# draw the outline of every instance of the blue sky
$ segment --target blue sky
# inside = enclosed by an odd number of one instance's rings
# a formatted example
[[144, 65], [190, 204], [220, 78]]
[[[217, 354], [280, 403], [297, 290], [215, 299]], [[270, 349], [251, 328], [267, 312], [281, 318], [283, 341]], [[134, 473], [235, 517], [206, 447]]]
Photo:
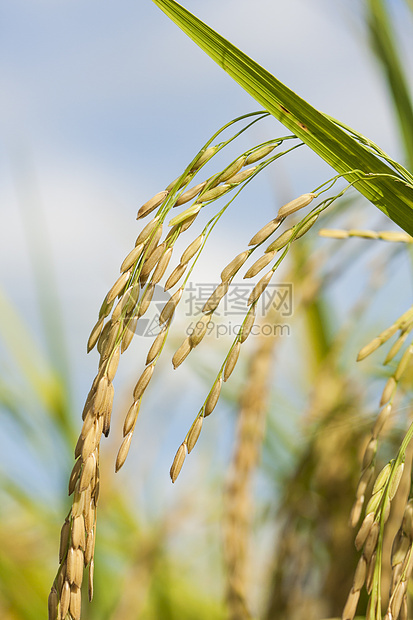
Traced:
[[[257, 105], [148, 0], [99, 1], [95, 0], [3, 0], [1, 9], [0, 70], [0, 200], [3, 216], [0, 250], [1, 280], [3, 289], [41, 340], [28, 239], [39, 238], [45, 263], [53, 264], [61, 298], [77, 400], [81, 403], [93, 376], [96, 360], [85, 356], [85, 343], [103, 297], [118, 275], [118, 267], [133, 245], [139, 227], [135, 219], [138, 207], [177, 176], [216, 129], [237, 115], [257, 109]], [[359, 2], [316, 0], [254, 0], [186, 0], [185, 6], [233, 42], [315, 106], [361, 131], [398, 158], [398, 142], [387, 94], [364, 37]], [[264, 177], [253, 194], [245, 194], [231, 223], [236, 234], [218, 231], [212, 259], [201, 266], [200, 277], [208, 277], [208, 269], [220, 267], [245, 247], [253, 222], [256, 230], [270, 218], [276, 204], [312, 189], [330, 175], [325, 165], [314, 157], [299, 154], [294, 160], [282, 162], [271, 176]], [[246, 146], [287, 132], [271, 121], [249, 136]], [[394, 8], [404, 34], [402, 2], [394, 2]], [[366, 205], [366, 218], [377, 218], [377, 210]]]

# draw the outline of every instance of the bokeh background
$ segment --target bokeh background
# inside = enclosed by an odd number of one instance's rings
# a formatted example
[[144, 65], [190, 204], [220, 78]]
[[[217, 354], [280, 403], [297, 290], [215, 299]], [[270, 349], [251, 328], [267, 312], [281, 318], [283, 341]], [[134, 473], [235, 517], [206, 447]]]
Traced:
[[[59, 528], [71, 504], [65, 492], [83, 404], [96, 370], [97, 354], [86, 355], [86, 342], [100, 305], [141, 228], [134, 218], [140, 205], [178, 176], [209, 137], [229, 120], [258, 106], [150, 2], [4, 0], [1, 7], [0, 66], [0, 202], [2, 214], [0, 253], [0, 419], [0, 616], [8, 620], [45, 617], [45, 601], [56, 570]], [[359, 348], [403, 312], [412, 301], [411, 256], [405, 249], [362, 241], [334, 242], [313, 236], [298, 247], [279, 277], [294, 284], [294, 310], [289, 337], [274, 339], [268, 352], [263, 408], [266, 419], [264, 436], [256, 438], [259, 464], [250, 471], [252, 489], [245, 496], [248, 527], [235, 544], [246, 548], [244, 589], [252, 617], [297, 619], [339, 616], [356, 562], [347, 521], [358, 476], [359, 459], [386, 375], [379, 354], [359, 368], [354, 361]], [[230, 597], [231, 562], [222, 547], [231, 526], [226, 491], [240, 405], [257, 356], [264, 355], [261, 340], [247, 342], [240, 362], [174, 487], [169, 480], [169, 465], [209, 388], [231, 340], [212, 337], [175, 373], [169, 361], [189, 322], [183, 311], [176, 319], [169, 347], [145, 398], [128, 460], [115, 477], [114, 462], [134, 383], [141, 372], [150, 342], [139, 336], [122, 359], [117, 379], [113, 428], [102, 449], [102, 490], [98, 525], [95, 602], [84, 604], [83, 618], [141, 619], [251, 617]], [[409, 165], [386, 75], [373, 50], [367, 20], [374, 3], [361, 1], [293, 0], [286, 2], [233, 0], [185, 1], [185, 6], [264, 66], [313, 105], [371, 138], [393, 157]], [[316, 187], [334, 173], [308, 151], [298, 152], [272, 165], [245, 191], [224, 218], [194, 276], [197, 282], [216, 282], [222, 267], [247, 245], [250, 236], [270, 219], [282, 203]], [[338, 205], [326, 225], [384, 230], [395, 226], [371, 205], [355, 197]], [[412, 76], [412, 13], [409, 1], [385, 1], [406, 76]], [[221, 161], [223, 165], [255, 144], [288, 133], [271, 118], [251, 129]], [[402, 398], [382, 458], [390, 455], [409, 414]]]

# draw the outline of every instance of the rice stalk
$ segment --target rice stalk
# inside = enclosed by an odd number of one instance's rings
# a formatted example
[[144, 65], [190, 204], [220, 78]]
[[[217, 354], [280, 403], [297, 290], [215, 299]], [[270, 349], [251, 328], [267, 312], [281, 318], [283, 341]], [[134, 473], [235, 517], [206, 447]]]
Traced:
[[[270, 336], [261, 336], [250, 359], [246, 383], [241, 395], [234, 452], [230, 464], [224, 495], [224, 508], [222, 524], [223, 529], [224, 553], [226, 568], [226, 596], [229, 618], [236, 620], [251, 618], [248, 602], [247, 572], [249, 535], [253, 510], [251, 487], [252, 476], [257, 465], [264, 432], [269, 386], [269, 379], [272, 367], [272, 360], [276, 338], [274, 334]], [[239, 354], [241, 344], [238, 340], [228, 357], [224, 372], [224, 381], [228, 378]], [[270, 322], [274, 318], [271, 312], [266, 317]]]

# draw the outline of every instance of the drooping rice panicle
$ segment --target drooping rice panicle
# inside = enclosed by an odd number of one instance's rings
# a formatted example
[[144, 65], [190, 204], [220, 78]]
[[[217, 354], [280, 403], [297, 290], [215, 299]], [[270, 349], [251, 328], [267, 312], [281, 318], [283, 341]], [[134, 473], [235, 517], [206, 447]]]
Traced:
[[379, 239], [385, 241], [392, 242], [413, 243], [413, 237], [402, 231], [376, 231], [352, 229], [348, 230], [336, 229], [320, 229], [318, 234], [323, 237], [338, 239], [346, 239], [352, 237], [356, 237], [366, 239], [372, 239], [376, 240]]
[[[201, 169], [212, 157], [254, 123], [267, 116], [266, 111], [241, 117], [221, 128], [203, 148], [178, 178], [142, 205], [137, 214], [137, 220], [156, 212], [137, 235], [135, 245], [121, 263], [121, 274], [110, 289], [101, 306], [98, 320], [88, 340], [88, 352], [96, 346], [100, 356], [98, 370], [86, 400], [82, 415], [83, 425], [75, 449], [76, 462], [70, 478], [69, 490], [73, 497], [72, 507], [62, 529], [59, 557], [59, 569], [49, 597], [49, 612], [63, 619], [69, 613], [73, 620], [81, 619], [81, 589], [84, 566], [89, 568], [89, 599], [93, 596], [94, 551], [96, 536], [96, 510], [99, 494], [99, 457], [101, 436], [109, 433], [114, 394], [113, 382], [118, 368], [120, 354], [125, 352], [131, 343], [138, 319], [147, 311], [156, 285], [161, 282], [167, 271], [176, 239], [190, 227], [205, 204], [211, 205], [221, 196], [231, 192], [234, 196], [208, 223], [205, 230], [185, 250], [178, 265], [166, 280], [171, 289], [186, 272], [186, 280], [165, 305], [160, 316], [161, 332], [152, 344], [146, 360], [146, 366], [136, 384], [133, 394], [133, 402], [126, 415], [123, 427], [124, 438], [116, 459], [116, 472], [124, 464], [131, 442], [143, 396], [152, 378], [157, 361], [162, 351], [175, 309], [181, 298], [188, 277], [213, 227], [238, 194], [252, 178], [273, 161], [301, 145], [295, 136], [286, 136], [255, 147], [240, 155], [220, 172], [190, 188], [188, 187]], [[172, 481], [176, 479], [186, 456], [193, 448], [200, 434], [204, 417], [210, 414], [217, 404], [223, 380], [227, 380], [235, 367], [241, 344], [251, 331], [255, 313], [255, 301], [247, 313], [241, 329], [199, 414], [179, 449], [171, 470]], [[189, 348], [196, 346], [204, 337], [211, 309], [199, 320], [200, 324], [188, 338]], [[227, 293], [229, 282], [242, 265], [238, 258], [238, 265], [223, 270], [218, 297]], [[223, 143], [211, 144], [223, 130], [244, 119], [248, 123]], [[170, 229], [162, 240], [164, 222], [171, 209], [188, 203], [194, 199], [195, 203], [170, 220]], [[295, 140], [295, 145], [273, 156], [271, 152], [285, 140]], [[290, 240], [298, 238], [301, 229], [294, 226]], [[242, 254], [247, 258], [255, 247]]]
[[[391, 338], [397, 331], [401, 331], [399, 338], [404, 336], [405, 332], [409, 333], [413, 327], [413, 306], [404, 313], [391, 325], [382, 332], [370, 342], [361, 349], [357, 357], [357, 361], [361, 361], [367, 357]], [[385, 363], [388, 363], [394, 356], [398, 352], [392, 353], [389, 359], [390, 352], [386, 359]]]

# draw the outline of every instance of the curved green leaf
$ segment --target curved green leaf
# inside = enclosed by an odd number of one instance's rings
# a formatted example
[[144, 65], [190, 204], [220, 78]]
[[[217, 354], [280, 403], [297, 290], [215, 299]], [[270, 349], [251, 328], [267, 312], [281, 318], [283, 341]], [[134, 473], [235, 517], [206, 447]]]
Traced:
[[172, 0], [152, 0], [156, 5], [167, 15], [201, 48], [258, 102], [346, 179], [361, 193], [407, 232], [413, 235], [413, 187], [409, 184], [391, 168], [326, 116], [314, 108], [277, 79], [273, 75], [180, 5]]

